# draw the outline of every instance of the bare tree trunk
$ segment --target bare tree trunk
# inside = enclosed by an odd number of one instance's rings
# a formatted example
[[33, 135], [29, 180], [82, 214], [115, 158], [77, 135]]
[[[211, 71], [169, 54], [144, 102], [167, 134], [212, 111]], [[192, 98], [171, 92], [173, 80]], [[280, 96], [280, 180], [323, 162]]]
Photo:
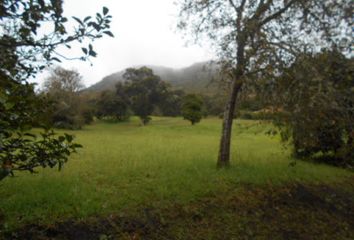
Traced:
[[232, 84], [232, 88], [230, 94], [230, 98], [226, 106], [224, 114], [220, 144], [217, 166], [219, 168], [228, 167], [230, 164], [230, 151], [231, 139], [232, 127], [237, 97], [243, 83], [238, 80], [240, 79], [234, 79]]
[[227, 103], [224, 114], [220, 144], [219, 153], [217, 163], [217, 167], [220, 168], [228, 167], [230, 164], [230, 151], [231, 139], [232, 127], [235, 109], [237, 97], [241, 88], [243, 83], [244, 71], [244, 64], [245, 60], [244, 55], [244, 35], [240, 33], [240, 41], [238, 41], [237, 56], [237, 65], [234, 74], [228, 103]]

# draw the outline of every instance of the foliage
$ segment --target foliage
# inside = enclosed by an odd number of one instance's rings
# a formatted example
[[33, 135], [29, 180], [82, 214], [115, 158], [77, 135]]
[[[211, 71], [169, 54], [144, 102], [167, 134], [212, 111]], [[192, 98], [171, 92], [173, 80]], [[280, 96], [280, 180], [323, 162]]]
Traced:
[[81, 128], [84, 123], [90, 120], [89, 112], [85, 108], [82, 100], [79, 94], [79, 92], [84, 86], [82, 82], [82, 78], [79, 73], [75, 70], [68, 70], [61, 67], [56, 67], [50, 71], [50, 76], [45, 79], [43, 89], [46, 94], [48, 99], [52, 102], [52, 108], [51, 112], [46, 114], [51, 115], [50, 124], [58, 128], [77, 129]]
[[[33, 85], [27, 83], [27, 79], [34, 76], [45, 67], [68, 57], [63, 56], [56, 50], [61, 46], [71, 47], [72, 43], [78, 42], [82, 43], [86, 40], [92, 41], [105, 35], [113, 35], [109, 32], [110, 16], [107, 8], [103, 8], [103, 15], [98, 13], [95, 19], [88, 17], [82, 20], [76, 17], [72, 17], [76, 24], [70, 33], [68, 25], [73, 26], [63, 14], [62, 1], [22, 0], [5, 0], [0, 2], [0, 85], [0, 149], [1, 179], [16, 170], [27, 170], [33, 172], [33, 168], [39, 166], [51, 166], [60, 165], [65, 162], [69, 154], [79, 146], [63, 136], [56, 137], [50, 132], [43, 133], [41, 140], [25, 135], [21, 132], [31, 129], [36, 118], [38, 119], [37, 113], [41, 111], [43, 102], [34, 94]], [[83, 56], [73, 57], [84, 60], [96, 55], [90, 42], [87, 47], [83, 48]], [[43, 34], [44, 27], [53, 31]], [[28, 150], [28, 153], [22, 153], [21, 147]], [[55, 157], [49, 153], [56, 152]]]
[[353, 124], [354, 114], [354, 81], [353, 77], [354, 69], [354, 63], [352, 59], [348, 59], [338, 51], [334, 50], [314, 55], [302, 55], [290, 68], [286, 70], [278, 81], [277, 90], [277, 94], [273, 101], [287, 113], [287, 118], [282, 118], [289, 129], [285, 128], [289, 133], [283, 135], [287, 140], [291, 139], [294, 145], [294, 152], [296, 156], [301, 157], [320, 156], [326, 160], [337, 165], [350, 166], [354, 166], [353, 146], [354, 130]]
[[43, 86], [43, 90], [48, 93], [50, 93], [54, 95], [59, 95], [63, 93], [63, 92], [72, 93], [78, 92], [84, 88], [84, 85], [82, 81], [82, 77], [77, 70], [68, 70], [61, 67], [57, 67], [53, 69], [51, 69], [50, 76], [45, 79]]
[[85, 124], [90, 124], [94, 121], [96, 116], [97, 116], [96, 112], [97, 106], [97, 101], [99, 94], [88, 91], [80, 91], [80, 104], [81, 114], [85, 122]]
[[215, 116], [219, 116], [223, 114], [226, 100], [225, 93], [223, 92], [219, 92], [215, 94], [210, 96], [208, 95], [203, 95], [203, 103], [206, 114], [207, 115]]
[[[108, 30], [111, 19], [107, 8], [103, 8], [103, 14], [97, 13], [95, 19], [89, 16], [82, 20], [76, 17], [72, 17], [76, 24], [71, 32], [68, 25], [72, 24], [69, 19], [63, 16], [63, 12], [62, 1], [46, 1], [38, 0], [32, 1], [22, 0], [18, 1], [10, 0], [3, 0], [1, 4], [0, 26], [2, 30], [0, 41], [2, 59], [0, 61], [2, 67], [4, 65], [2, 74], [14, 77], [17, 79], [25, 79], [29, 76], [33, 76], [47, 65], [66, 57], [57, 52], [57, 48], [61, 46], [65, 46], [70, 49], [72, 43], [78, 42], [82, 43], [85, 39], [92, 41], [103, 36], [104, 34], [113, 35]], [[97, 56], [90, 43], [87, 47], [83, 48], [83, 56], [75, 57], [70, 57], [86, 60], [91, 56]], [[52, 32], [40, 33], [43, 29], [44, 24], [47, 29], [52, 29]]]
[[126, 81], [124, 85], [126, 93], [130, 100], [130, 105], [135, 114], [140, 117], [141, 120], [144, 126], [151, 120], [150, 116], [157, 104], [163, 101], [166, 97], [168, 93], [168, 85], [160, 79], [160, 77], [154, 74], [152, 70], [146, 67], [143, 67], [138, 69], [131, 68], [127, 69], [123, 76]]
[[[254, 88], [249, 86], [250, 89], [242, 89], [242, 91], [239, 96], [238, 103], [236, 107], [237, 108], [240, 110], [255, 111], [259, 111], [267, 107], [267, 101], [263, 101], [266, 99], [261, 99], [261, 97], [259, 96]], [[258, 88], [262, 88], [264, 86], [257, 86]]]
[[182, 100], [185, 94], [185, 92], [181, 90], [174, 90], [168, 89], [168, 91], [164, 99], [157, 104], [163, 116], [180, 116], [181, 114]]
[[248, 85], [250, 80], [255, 79], [262, 75], [276, 75], [292, 63], [301, 52], [308, 51], [316, 52], [319, 48], [329, 48], [334, 45], [341, 46], [344, 52], [350, 50], [352, 8], [351, 0], [326, 0], [322, 1], [312, 0], [224, 0], [207, 1], [179, 0], [180, 18], [179, 28], [194, 35], [197, 40], [205, 37], [218, 55], [224, 75], [230, 86], [229, 99], [226, 104], [218, 162], [218, 167], [227, 167], [230, 163], [230, 149], [232, 125], [237, 98], [241, 90]]
[[[53, 167], [58, 164], [60, 169], [70, 153], [75, 152], [77, 148], [82, 146], [72, 142], [72, 136], [68, 135], [62, 136], [55, 136], [52, 131], [46, 130], [39, 139], [34, 135], [27, 132], [36, 121], [36, 116], [42, 113], [42, 105], [45, 104], [44, 99], [40, 99], [34, 94], [33, 85], [28, 84], [24, 85], [15, 82], [11, 83], [1, 82], [0, 100], [0, 160], [1, 164], [0, 173], [0, 181], [10, 174], [13, 175], [13, 171], [22, 171], [27, 170], [34, 173], [34, 168], [39, 166], [44, 167], [48, 166]], [[11, 89], [11, 94], [6, 90]], [[13, 84], [11, 87], [7, 84]]]
[[81, 145], [72, 142], [73, 138], [72, 136], [67, 134], [57, 137], [52, 130], [48, 130], [42, 133], [39, 139], [35, 135], [28, 133], [17, 132], [12, 135], [8, 136], [5, 135], [6, 139], [2, 143], [0, 157], [2, 161], [2, 167], [0, 171], [0, 180], [1, 180], [11, 173], [13, 176], [13, 171], [22, 171], [26, 170], [35, 173], [34, 168], [39, 167], [53, 167], [57, 165], [61, 169], [63, 164], [68, 161], [68, 157], [71, 153], [76, 152], [76, 149], [81, 147]]
[[96, 115], [100, 118], [114, 118], [121, 121], [129, 118], [132, 112], [141, 118], [143, 124], [147, 124], [150, 120], [150, 115], [165, 116], [177, 116], [181, 115], [181, 107], [182, 99], [185, 94], [184, 91], [171, 89], [170, 85], [165, 82], [150, 69], [146, 67], [143, 67], [138, 69], [130, 68], [126, 70], [122, 77], [126, 81], [119, 81], [115, 87], [115, 93], [112, 91], [103, 91], [99, 97], [96, 97]]
[[270, 120], [270, 121], [279, 119], [280, 117], [284, 117], [285, 113], [284, 115], [283, 112], [275, 112], [268, 109], [264, 109], [259, 111], [254, 111], [240, 110], [238, 113], [237, 118], [243, 119], [254, 120]]
[[126, 98], [124, 92], [122, 92], [122, 85], [117, 86], [117, 92], [107, 91], [102, 92], [97, 101], [96, 106], [96, 115], [100, 118], [112, 118], [121, 121], [127, 120], [129, 117], [129, 99]]
[[203, 101], [201, 97], [197, 95], [193, 94], [188, 94], [183, 98], [182, 109], [182, 114], [183, 118], [191, 122], [192, 126], [196, 123], [200, 122], [203, 116]]

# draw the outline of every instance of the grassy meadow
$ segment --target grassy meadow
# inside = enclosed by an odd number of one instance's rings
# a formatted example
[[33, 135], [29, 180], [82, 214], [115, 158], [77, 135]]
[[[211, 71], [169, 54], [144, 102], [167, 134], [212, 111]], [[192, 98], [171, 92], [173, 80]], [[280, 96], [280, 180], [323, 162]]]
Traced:
[[298, 161], [295, 167], [290, 167], [290, 150], [285, 148], [280, 144], [278, 136], [272, 137], [264, 133], [272, 127], [269, 123], [255, 121], [237, 120], [234, 124], [232, 146], [232, 168], [224, 170], [216, 170], [216, 161], [222, 120], [215, 118], [204, 119], [200, 124], [193, 126], [180, 118], [166, 118], [154, 117], [150, 125], [141, 126], [137, 118], [125, 123], [113, 123], [97, 122], [79, 131], [69, 131], [76, 136], [76, 141], [85, 147], [72, 157], [60, 172], [56, 169], [39, 169], [37, 174], [21, 173], [12, 178], [7, 178], [0, 182], [0, 211], [3, 215], [5, 228], [9, 229], [29, 223], [48, 224], [67, 219], [84, 219], [91, 216], [104, 216], [129, 211], [133, 212], [144, 207], [167, 207], [176, 203], [183, 204], [197, 200], [203, 196], [220, 194], [247, 184], [256, 186], [285, 184], [289, 182], [326, 183], [338, 182], [353, 176], [352, 172], [337, 168]]

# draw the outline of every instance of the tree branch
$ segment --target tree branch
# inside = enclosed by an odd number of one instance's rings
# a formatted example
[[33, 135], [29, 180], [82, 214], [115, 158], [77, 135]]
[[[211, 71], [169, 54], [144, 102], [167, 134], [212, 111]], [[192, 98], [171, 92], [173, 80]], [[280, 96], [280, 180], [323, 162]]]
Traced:
[[234, 0], [229, 0], [230, 5], [233, 7], [237, 15], [236, 24], [236, 28], [237, 26], [238, 31], [241, 31], [241, 24], [243, 17], [243, 11], [245, 4], [248, 1], [246, 0], [242, 0], [242, 1], [239, 7], [237, 7], [233, 1]]
[[268, 41], [267, 44], [275, 46], [281, 49], [286, 51], [291, 54], [295, 56], [298, 54], [298, 51], [294, 50], [292, 46], [288, 44], [287, 44], [284, 42], [272, 42]]
[[259, 20], [259, 19], [261, 16], [263, 14], [268, 10], [270, 6], [273, 2], [273, 0], [267, 0], [266, 4], [265, 2], [264, 4], [264, 0], [261, 0], [254, 14], [250, 19], [250, 21]]
[[289, 9], [292, 5], [297, 1], [299, 0], [291, 0], [286, 4], [285, 5], [285, 6], [276, 12], [267, 17], [262, 21], [261, 22], [259, 25], [259, 27], [260, 27], [279, 17]]

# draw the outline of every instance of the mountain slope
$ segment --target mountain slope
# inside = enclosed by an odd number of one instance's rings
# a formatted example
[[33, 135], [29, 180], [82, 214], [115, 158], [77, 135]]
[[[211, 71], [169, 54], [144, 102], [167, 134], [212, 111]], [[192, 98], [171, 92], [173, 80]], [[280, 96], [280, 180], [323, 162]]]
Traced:
[[[197, 92], [210, 93], [215, 92], [217, 88], [217, 84], [215, 83], [215, 79], [217, 76], [217, 68], [216, 64], [208, 62], [199, 62], [201, 63], [196, 63], [188, 67], [179, 69], [175, 69], [161, 66], [146, 66], [153, 70], [155, 74], [161, 77], [161, 79], [171, 84], [173, 88], [182, 89], [187, 92]], [[125, 71], [121, 71], [112, 74], [105, 77], [99, 82], [87, 88], [88, 91], [92, 91], [96, 92], [105, 90], [114, 89], [114, 87], [117, 82], [124, 81], [123, 75]]]

